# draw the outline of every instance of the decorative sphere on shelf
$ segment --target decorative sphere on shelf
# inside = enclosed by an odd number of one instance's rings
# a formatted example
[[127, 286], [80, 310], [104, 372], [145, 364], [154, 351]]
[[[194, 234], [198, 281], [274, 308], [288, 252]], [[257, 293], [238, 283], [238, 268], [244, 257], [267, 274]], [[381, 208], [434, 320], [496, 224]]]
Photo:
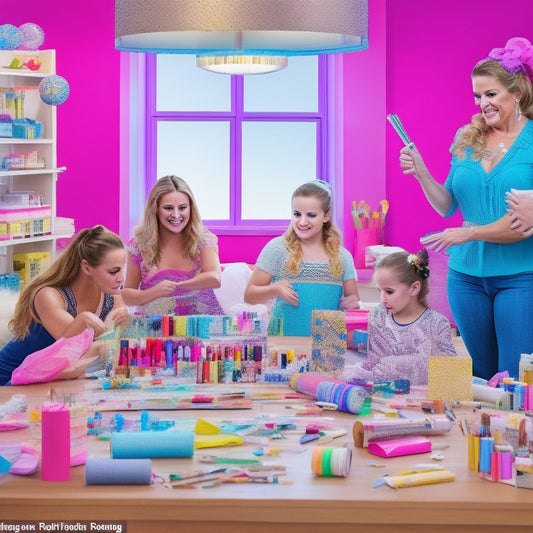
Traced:
[[0, 50], [12, 50], [17, 48], [21, 43], [21, 35], [20, 31], [16, 26], [9, 24], [0, 25]]
[[39, 91], [42, 101], [50, 105], [58, 105], [63, 103], [69, 95], [70, 90], [69, 85], [65, 78], [58, 75], [51, 75], [42, 80], [39, 85]]
[[26, 23], [19, 26], [21, 37], [21, 43], [18, 49], [31, 50], [38, 50], [44, 41], [44, 32], [42, 28], [38, 25], [34, 23]]

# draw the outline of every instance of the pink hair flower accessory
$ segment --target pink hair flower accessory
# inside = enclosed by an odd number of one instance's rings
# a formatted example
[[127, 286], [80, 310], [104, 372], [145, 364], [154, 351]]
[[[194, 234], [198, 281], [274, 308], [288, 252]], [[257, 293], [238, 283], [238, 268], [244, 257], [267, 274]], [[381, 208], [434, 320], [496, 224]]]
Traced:
[[533, 81], [533, 46], [528, 39], [516, 37], [508, 40], [504, 48], [494, 48], [489, 54], [488, 59], [499, 62], [508, 72], [515, 73], [522, 71]]

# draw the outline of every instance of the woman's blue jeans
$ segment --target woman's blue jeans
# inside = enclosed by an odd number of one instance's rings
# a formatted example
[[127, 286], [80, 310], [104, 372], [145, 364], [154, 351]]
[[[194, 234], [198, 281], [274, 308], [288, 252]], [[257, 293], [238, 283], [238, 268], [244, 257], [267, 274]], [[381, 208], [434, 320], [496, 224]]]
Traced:
[[477, 277], [468, 275], [449, 269], [447, 281], [448, 298], [452, 313], [460, 334], [473, 360], [473, 374], [488, 380], [498, 372], [508, 370], [511, 377], [518, 377], [520, 353], [533, 353], [533, 272], [507, 276]]

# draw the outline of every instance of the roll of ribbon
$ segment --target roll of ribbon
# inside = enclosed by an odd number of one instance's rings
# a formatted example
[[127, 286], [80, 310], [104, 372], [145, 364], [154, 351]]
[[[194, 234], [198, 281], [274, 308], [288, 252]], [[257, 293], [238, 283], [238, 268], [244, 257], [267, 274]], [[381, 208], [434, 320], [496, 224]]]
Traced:
[[136, 432], [132, 433], [124, 432], [113, 432], [111, 438], [111, 454], [113, 459], [136, 458], [152, 458], [175, 457], [192, 457], [194, 452], [194, 433], [185, 431], [168, 431], [166, 432]]
[[86, 485], [111, 484], [151, 484], [152, 462], [150, 459], [115, 459], [88, 457], [86, 461], [85, 470]]
[[311, 461], [311, 469], [315, 475], [325, 477], [347, 477], [350, 473], [352, 454], [352, 446], [341, 448], [342, 447], [328, 448], [316, 445], [313, 449]]
[[42, 405], [42, 446], [41, 469], [41, 479], [47, 481], [65, 481], [70, 479], [70, 413], [69, 408], [66, 404], [48, 402]]

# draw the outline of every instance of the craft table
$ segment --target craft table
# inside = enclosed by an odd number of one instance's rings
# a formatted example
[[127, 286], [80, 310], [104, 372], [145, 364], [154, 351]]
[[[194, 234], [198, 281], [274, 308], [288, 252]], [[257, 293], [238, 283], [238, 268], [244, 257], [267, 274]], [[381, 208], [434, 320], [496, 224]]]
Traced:
[[[456, 424], [447, 435], [430, 437], [435, 451], [449, 445], [441, 464], [456, 474], [456, 480], [452, 482], [398, 489], [385, 486], [371, 488], [372, 484], [385, 473], [394, 473], [419, 463], [431, 462], [429, 454], [385, 459], [373, 456], [365, 448], [355, 448], [349, 477], [315, 477], [311, 470], [311, 443], [305, 452], [283, 451], [276, 457], [263, 457], [263, 461], [287, 465], [285, 479], [293, 482], [286, 485], [237, 483], [210, 488], [167, 488], [159, 484], [130, 486], [114, 485], [86, 486], [84, 476], [84, 466], [72, 467], [70, 482], [42, 482], [39, 471], [31, 476], [4, 475], [0, 480], [0, 524], [11, 521], [126, 521], [128, 533], [192, 531], [202, 533], [287, 531], [302, 532], [317, 531], [321, 532], [450, 531], [488, 532], [495, 531], [530, 531], [533, 524], [533, 491], [480, 479], [478, 474], [467, 469], [466, 441]], [[226, 420], [246, 420], [259, 415], [295, 414], [286, 406], [294, 400], [262, 400], [253, 402], [253, 409], [224, 411], [158, 411], [161, 419], [198, 416], [214, 423]], [[153, 470], [176, 473], [206, 466], [197, 462], [198, 455], [205, 453], [237, 458], [255, 458], [252, 452], [257, 446], [243, 445], [230, 448], [213, 448], [196, 451], [193, 458], [153, 459]], [[0, 387], [0, 404], [7, 402], [13, 394], [25, 394], [30, 406], [44, 401], [51, 385], [61, 394], [82, 394], [88, 380], [75, 380], [20, 387]], [[328, 410], [323, 416], [333, 417], [337, 426], [346, 429], [347, 434], [323, 446], [342, 446], [352, 441], [352, 428], [357, 416]], [[89, 455], [109, 457], [110, 443], [89, 436]], [[32, 438], [30, 429], [0, 433], [0, 443]], [[250, 385], [257, 390], [265, 390], [265, 385]], [[267, 389], [288, 392], [283, 386]], [[382, 467], [371, 466], [369, 462], [386, 465]], [[128, 412], [132, 417], [139, 412]]]

